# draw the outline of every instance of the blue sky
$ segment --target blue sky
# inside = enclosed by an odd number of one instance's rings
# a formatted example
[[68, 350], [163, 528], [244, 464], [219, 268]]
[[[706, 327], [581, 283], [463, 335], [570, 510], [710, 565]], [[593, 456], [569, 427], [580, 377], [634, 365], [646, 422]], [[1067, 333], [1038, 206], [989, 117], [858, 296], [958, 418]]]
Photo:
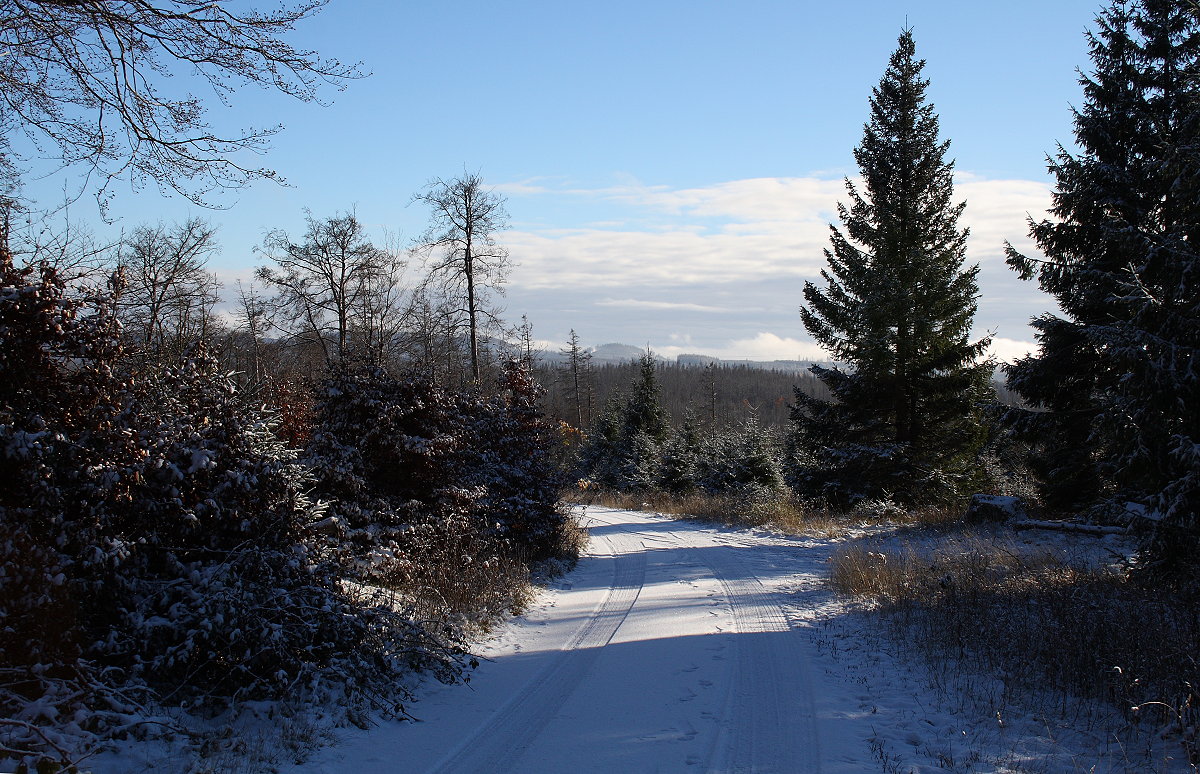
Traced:
[[[262, 182], [223, 201], [227, 209], [209, 212], [157, 191], [118, 190], [112, 226], [101, 224], [89, 199], [74, 204], [70, 214], [104, 236], [139, 223], [202, 215], [218, 226], [222, 252], [212, 267], [231, 285], [262, 260], [252, 250], [273, 227], [299, 235], [306, 207], [319, 217], [353, 208], [378, 239], [409, 240], [423, 229], [427, 213], [409, 199], [429, 178], [477, 170], [508, 199], [512, 229], [501, 236], [517, 265], [507, 287], [507, 319], [529, 314], [537, 338], [556, 348], [574, 327], [587, 345], [616, 341], [651, 346], [666, 355], [689, 351], [758, 359], [820, 357], [800, 324], [801, 289], [823, 266], [828, 229], [868, 113], [868, 99], [905, 24], [912, 27], [958, 176], [958, 198], [968, 202], [962, 223], [972, 228], [969, 260], [982, 266], [977, 332], [996, 331], [1002, 357], [1021, 352], [1031, 338], [1026, 322], [1050, 304], [1032, 284], [1019, 282], [1002, 264], [1003, 240], [1027, 247], [1025, 215], [1040, 215], [1050, 202], [1044, 155], [1072, 139], [1069, 106], [1081, 99], [1076, 68], [1089, 66], [1083, 33], [1102, 6], [1094, 0], [980, 2], [862, 0], [856, 3], [675, 1], [418, 3], [337, 0], [297, 32], [295, 42], [346, 61], [360, 60], [372, 76], [326, 95], [328, 106], [299, 104], [258, 90], [241, 93], [232, 108], [209, 101], [217, 128], [282, 123], [287, 127], [262, 161], [287, 177], [289, 188]], [[31, 183], [26, 191], [48, 205], [68, 181], [61, 174]]]

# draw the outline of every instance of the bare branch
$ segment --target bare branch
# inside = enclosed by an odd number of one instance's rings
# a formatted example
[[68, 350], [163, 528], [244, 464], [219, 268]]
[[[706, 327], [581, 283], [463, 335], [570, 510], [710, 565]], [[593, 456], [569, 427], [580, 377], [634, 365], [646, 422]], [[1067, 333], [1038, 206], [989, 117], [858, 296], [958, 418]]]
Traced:
[[127, 176], [135, 187], [150, 181], [165, 189], [174, 189], [198, 204], [210, 206], [209, 194], [224, 189], [239, 188], [258, 178], [278, 179], [272, 170], [250, 166], [238, 159], [246, 152], [261, 153], [280, 126], [252, 128], [226, 137], [214, 132], [207, 122], [202, 101], [190, 94], [170, 95], [164, 88], [181, 70], [208, 85], [224, 105], [241, 86], [252, 85], [279, 91], [302, 101], [316, 101], [321, 87], [343, 88], [347, 80], [363, 77], [357, 65], [347, 65], [292, 46], [281, 38], [299, 22], [317, 13], [328, 0], [305, 0], [263, 12], [223, 0], [202, 3], [185, 0], [124, 0], [117, 2], [86, 2], [82, 0], [0, 0], [0, 160], [10, 165], [19, 158], [12, 141], [22, 135], [40, 155], [59, 160], [64, 167], [81, 165], [101, 180], [97, 196], [103, 207], [114, 181]]

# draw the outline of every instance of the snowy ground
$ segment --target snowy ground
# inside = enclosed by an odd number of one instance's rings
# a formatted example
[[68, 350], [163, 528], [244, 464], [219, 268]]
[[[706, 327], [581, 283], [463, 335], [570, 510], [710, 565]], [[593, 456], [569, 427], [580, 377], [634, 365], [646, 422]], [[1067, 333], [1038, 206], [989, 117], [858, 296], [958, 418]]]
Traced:
[[[327, 728], [319, 709], [281, 723], [266, 705], [261, 718], [234, 732], [242, 741], [188, 765], [190, 757], [166, 742], [132, 742], [84, 762], [98, 774], [258, 771], [257, 761], [275, 761], [283, 774], [396, 774], [495, 772], [631, 772], [919, 773], [942, 772], [1196, 772], [1179, 759], [1179, 744], [1148, 729], [1130, 730], [1114, 712], [1012, 689], [999, 680], [959, 671], [952, 664], [933, 670], [884, 634], [877, 621], [835, 596], [825, 583], [829, 556], [845, 540], [863, 539], [873, 546], [919, 548], [913, 537], [882, 526], [854, 539], [790, 538], [762, 530], [741, 531], [635, 512], [589, 507], [585, 517], [593, 539], [576, 569], [539, 594], [526, 613], [503, 626], [478, 651], [485, 658], [468, 686], [418, 685], [419, 700], [407, 706], [420, 722], [385, 721], [367, 730]], [[997, 526], [995, 537], [1013, 551], [1079, 550], [1080, 540], [1036, 531], [1018, 533]], [[1100, 560], [1122, 553], [1111, 537], [1093, 544]], [[284, 763], [295, 747], [313, 750], [303, 763]]]
[[[1028, 771], [1037, 772], [1189, 770], [1185, 765], [1163, 761], [1160, 741], [1156, 759], [1147, 760], [1092, 716], [1069, 724], [1039, 711], [1035, 701], [1016, 707], [1001, 687], [991, 694], [982, 677], [929, 672], [893, 648], [824, 586], [825, 565], [835, 541], [731, 530], [644, 514], [591, 507], [587, 512], [593, 541], [577, 569], [543, 593], [525, 614], [508, 624], [481, 652], [487, 658], [468, 687], [429, 685], [411, 709], [421, 722], [388, 722], [366, 731], [348, 730], [302, 765], [284, 770], [296, 774], [431, 772], [837, 772]], [[974, 693], [998, 697], [1004, 706], [984, 706], [960, 697], [969, 682]]]

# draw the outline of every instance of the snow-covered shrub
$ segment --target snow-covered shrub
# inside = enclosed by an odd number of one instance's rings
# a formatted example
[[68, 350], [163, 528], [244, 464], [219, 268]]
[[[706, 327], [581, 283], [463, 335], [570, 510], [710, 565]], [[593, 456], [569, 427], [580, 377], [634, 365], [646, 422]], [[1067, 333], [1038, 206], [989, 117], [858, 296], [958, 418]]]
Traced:
[[389, 599], [345, 583], [326, 537], [315, 529], [323, 510], [307, 498], [308, 474], [274, 432], [271, 417], [243, 404], [232, 382], [201, 349], [177, 366], [138, 376], [118, 376], [119, 344], [109, 294], [71, 295], [51, 270], [18, 269], [0, 259], [0, 547], [0, 754], [35, 766], [40, 761], [69, 762], [104, 736], [128, 732], [152, 701], [221, 707], [239, 699], [338, 694], [347, 702], [393, 703], [399, 696], [398, 675], [422, 665], [447, 678], [458, 674], [459, 652], [414, 623]]
[[558, 438], [556, 429], [539, 408], [543, 390], [533, 379], [525, 363], [512, 360], [505, 364], [498, 397], [480, 405], [481, 413], [475, 424], [475, 450], [478, 458], [471, 467], [475, 473], [473, 481], [485, 491], [478, 504], [482, 518], [492, 525], [497, 538], [510, 544], [520, 556], [528, 560], [547, 559], [559, 553], [567, 520], [559, 502], [566, 478], [553, 461], [553, 450]]
[[442, 390], [419, 374], [396, 378], [379, 369], [342, 366], [331, 371], [317, 398], [315, 430], [304, 455], [316, 478], [316, 495], [330, 502], [328, 529], [339, 533], [359, 576], [368, 582], [385, 582], [415, 541], [422, 542], [419, 526], [468, 523], [482, 492], [469, 486], [467, 466], [472, 455], [469, 433], [467, 400], [462, 396]]
[[16, 268], [6, 250], [0, 249], [0, 755], [34, 765], [43, 758], [68, 762], [94, 739], [87, 728], [93, 711], [112, 710], [106, 673], [81, 659], [91, 640], [81, 619], [88, 611], [88, 588], [81, 578], [89, 563], [104, 556], [108, 548], [79, 498], [91, 496], [93, 485], [87, 473], [98, 460], [94, 449], [79, 441], [100, 430], [116, 413], [110, 399], [120, 386], [110, 367], [119, 349], [119, 332], [109, 294], [99, 291], [71, 294], [52, 266]]
[[899, 519], [905, 516], [907, 512], [905, 508], [895, 502], [885, 493], [882, 497], [864, 498], [857, 501], [850, 512], [852, 516], [862, 519], [873, 520]]
[[318, 399], [316, 430], [305, 454], [317, 477], [316, 494], [332, 501], [326, 526], [339, 534], [349, 564], [361, 581], [388, 586], [428, 607], [459, 613], [492, 615], [504, 605], [490, 601], [506, 586], [511, 597], [521, 596], [528, 573], [511, 564], [557, 554], [567, 522], [557, 505], [562, 482], [550, 456], [557, 432], [539, 413], [537, 388], [519, 365], [507, 368], [500, 395], [488, 400], [474, 393], [446, 391], [418, 373], [397, 378], [375, 368], [341, 367], [330, 375]]
[[311, 483], [307, 470], [275, 434], [271, 416], [242, 404], [232, 380], [217, 370], [217, 362], [200, 349], [179, 366], [167, 369], [132, 389], [123, 413], [132, 449], [127, 459], [114, 455], [106, 470], [94, 472], [108, 487], [92, 508], [108, 526], [111, 554], [97, 569], [91, 607], [94, 631], [113, 626], [96, 655], [175, 699], [222, 703], [232, 699], [269, 699], [335, 681], [353, 694], [421, 662], [455, 659], [455, 650], [432, 642], [416, 627], [378, 600], [349, 597], [327, 538], [313, 527], [324, 518], [323, 508], [304, 493]]

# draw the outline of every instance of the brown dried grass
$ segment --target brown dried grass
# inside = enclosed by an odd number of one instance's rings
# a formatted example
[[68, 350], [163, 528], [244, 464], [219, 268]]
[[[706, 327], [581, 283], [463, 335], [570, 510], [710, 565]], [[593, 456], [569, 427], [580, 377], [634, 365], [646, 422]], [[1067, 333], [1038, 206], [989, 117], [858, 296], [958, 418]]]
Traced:
[[997, 541], [967, 539], [938, 542], [931, 548], [881, 548], [858, 544], [836, 551], [830, 562], [830, 583], [837, 591], [869, 600], [885, 617], [891, 638], [920, 652], [933, 665], [971, 668], [1028, 687], [1068, 696], [1107, 701], [1125, 713], [1131, 723], [1147, 722], [1176, 729], [1193, 764], [1200, 763], [1200, 652], [1200, 589], [1165, 589], [1139, 584], [1118, 568], [1073, 566], [1046, 552], [1023, 554]]

